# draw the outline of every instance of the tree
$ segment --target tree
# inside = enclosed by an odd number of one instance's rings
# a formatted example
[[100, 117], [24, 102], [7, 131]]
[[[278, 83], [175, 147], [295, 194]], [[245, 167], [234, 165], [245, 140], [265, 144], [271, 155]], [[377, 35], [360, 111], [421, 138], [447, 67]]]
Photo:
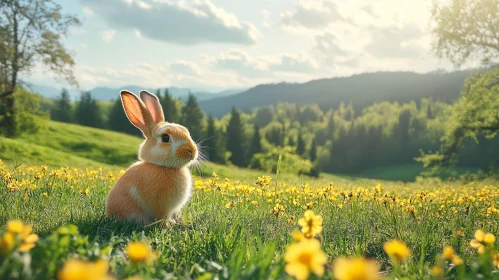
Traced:
[[311, 162], [315, 162], [317, 158], [317, 145], [315, 137], [312, 141], [311, 146], [309, 153], [309, 158]]
[[172, 97], [167, 88], [164, 91], [164, 96], [158, 95], [158, 97], [162, 106], [165, 115], [166, 121], [174, 123], [179, 123], [180, 121], [179, 109], [178, 108], [176, 99]]
[[301, 156], [305, 153], [305, 143], [302, 136], [301, 129], [298, 133], [297, 142], [296, 153]]
[[335, 127], [335, 125], [334, 114], [331, 113], [327, 123], [327, 138], [331, 139], [332, 140], [334, 139]]
[[227, 129], [227, 149], [231, 154], [229, 160], [237, 166], [245, 166], [246, 162], [245, 155], [243, 147], [244, 147], [244, 139], [243, 125], [240, 116], [240, 112], [233, 107], [232, 109], [231, 116]]
[[397, 136], [400, 143], [403, 144], [408, 142], [409, 140], [409, 132], [411, 121], [411, 113], [409, 110], [405, 109], [399, 113], [399, 119], [397, 128], [396, 132], [396, 136]]
[[72, 109], [70, 97], [70, 96], [68, 92], [66, 88], [62, 89], [60, 97], [56, 100], [56, 104], [55, 106], [51, 111], [51, 119], [57, 121], [70, 123], [72, 120]]
[[452, 110], [446, 124], [446, 130], [444, 135], [441, 140], [441, 146], [439, 151], [435, 154], [424, 154], [416, 160], [423, 163], [430, 173], [437, 171], [442, 167], [448, 167], [457, 164], [457, 151], [463, 147], [465, 138], [470, 138], [478, 142], [478, 138], [481, 134], [490, 139], [496, 136], [499, 131], [499, 66], [495, 66], [487, 71], [483, 71], [469, 77], [466, 81], [460, 99], [452, 106]]
[[273, 120], [274, 113], [273, 108], [272, 106], [268, 106], [258, 109], [258, 110], [255, 116], [255, 119], [259, 126], [264, 127], [268, 124]]
[[214, 116], [210, 115], [208, 116], [207, 133], [207, 137], [208, 137], [204, 143], [204, 145], [207, 149], [208, 160], [219, 163], [226, 163], [225, 151], [226, 151], [225, 147], [224, 138], [221, 132], [216, 128]]
[[259, 125], [256, 122], [254, 125], [254, 131], [253, 135], [251, 139], [250, 146], [249, 146], [247, 159], [250, 161], [254, 154], [261, 153], [262, 151], [261, 138]]
[[199, 140], [202, 136], [203, 128], [203, 124], [204, 114], [197, 101], [195, 97], [192, 93], [189, 93], [187, 102], [183, 108], [182, 113], [182, 124], [189, 129], [191, 136], [195, 141]]
[[497, 0], [451, 0], [450, 3], [440, 6], [437, 4], [433, 7], [432, 16], [435, 22], [435, 26], [432, 32], [436, 38], [435, 47], [437, 55], [441, 58], [448, 59], [458, 67], [471, 58], [481, 58], [483, 62], [487, 63], [490, 59], [496, 58], [499, 53], [499, 20], [499, 4]]
[[76, 123], [86, 126], [101, 128], [103, 127], [103, 121], [102, 114], [96, 100], [93, 99], [90, 92], [82, 92], [80, 102], [78, 102], [75, 114], [75, 119]]
[[0, 2], [0, 100], [2, 108], [0, 119], [0, 126], [4, 128], [4, 133], [9, 137], [16, 136], [15, 99], [14, 92], [21, 81], [20, 74], [29, 74], [35, 65], [44, 65], [52, 72], [62, 77], [71, 84], [77, 84], [72, 70], [74, 62], [71, 56], [62, 44], [62, 38], [67, 36], [69, 27], [79, 24], [79, 20], [75, 17], [61, 13], [61, 6], [52, 0], [12, 0]]
[[[459, 66], [471, 58], [479, 58], [486, 63], [497, 58], [499, 54], [499, 20], [499, 3], [495, 0], [453, 0], [448, 4], [440, 6], [435, 4], [432, 15], [436, 23], [433, 33], [436, 38], [436, 51], [439, 56], [450, 60], [455, 66]], [[467, 78], [459, 100], [451, 107], [449, 119], [446, 124], [439, 151], [434, 154], [423, 154], [415, 160], [423, 163], [429, 174], [433, 174], [443, 167], [448, 167], [457, 164], [457, 152], [463, 145], [465, 138], [471, 138], [478, 142], [478, 135], [485, 135], [490, 138], [494, 137], [499, 131], [499, 114], [498, 82], [499, 67], [495, 66], [485, 71], [481, 71]]]

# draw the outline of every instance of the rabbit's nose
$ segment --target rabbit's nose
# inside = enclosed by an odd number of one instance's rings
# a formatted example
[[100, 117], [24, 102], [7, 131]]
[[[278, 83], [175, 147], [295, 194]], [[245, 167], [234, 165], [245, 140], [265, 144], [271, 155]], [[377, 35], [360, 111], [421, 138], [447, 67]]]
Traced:
[[189, 152], [190, 158], [192, 160], [194, 156], [194, 152], [190, 149], [187, 149], [188, 154]]

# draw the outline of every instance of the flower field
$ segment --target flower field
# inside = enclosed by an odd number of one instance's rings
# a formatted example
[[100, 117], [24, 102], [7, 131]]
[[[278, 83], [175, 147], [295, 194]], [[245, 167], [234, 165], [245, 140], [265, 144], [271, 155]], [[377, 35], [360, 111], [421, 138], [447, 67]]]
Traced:
[[16, 166], [0, 163], [0, 279], [341, 279], [499, 279], [499, 247], [496, 240], [499, 230], [499, 192], [497, 182], [452, 182], [430, 181], [406, 184], [355, 181], [329, 182], [304, 178], [299, 183], [265, 175], [247, 181], [220, 177], [215, 174], [207, 178], [196, 177], [192, 199], [174, 224], [163, 228], [160, 223], [142, 227], [109, 219], [104, 214], [104, 201], [109, 190], [123, 171], [98, 169], [52, 168], [45, 166]]

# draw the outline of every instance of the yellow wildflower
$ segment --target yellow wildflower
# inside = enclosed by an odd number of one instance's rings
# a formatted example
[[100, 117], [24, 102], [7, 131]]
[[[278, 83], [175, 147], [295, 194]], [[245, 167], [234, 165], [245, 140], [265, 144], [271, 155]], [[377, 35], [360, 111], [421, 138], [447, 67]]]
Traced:
[[114, 279], [108, 275], [109, 265], [107, 261], [103, 260], [97, 260], [96, 262], [92, 262], [84, 261], [76, 259], [70, 259], [64, 264], [63, 268], [59, 271], [57, 275], [59, 280], [103, 280]]
[[456, 266], [462, 265], [464, 262], [461, 257], [457, 256], [459, 255], [454, 255], [451, 260], [452, 264]]
[[499, 267], [499, 252], [496, 252], [493, 256], [493, 263], [498, 269]]
[[432, 274], [436, 276], [440, 276], [444, 273], [443, 272], [441, 268], [437, 266], [433, 266], [431, 269]]
[[445, 246], [443, 252], [444, 253], [442, 255], [444, 259], [448, 260], [452, 260], [453, 257], [455, 253], [453, 248], [450, 246]]
[[144, 262], [153, 260], [155, 258], [155, 254], [152, 250], [150, 246], [142, 242], [130, 242], [125, 249], [128, 256], [128, 258], [134, 262]]
[[8, 231], [12, 233], [19, 233], [23, 232], [24, 228], [24, 224], [19, 220], [12, 220], [7, 222], [7, 231]]
[[485, 245], [490, 245], [494, 243], [495, 241], [495, 237], [494, 235], [490, 233], [486, 233], [482, 230], [477, 230], [474, 235], [475, 239], [470, 241], [470, 246], [476, 249], [477, 249], [480, 254], [483, 254], [485, 250]]
[[2, 254], [4, 254], [13, 248], [16, 243], [17, 239], [19, 243], [17, 250], [21, 252], [26, 252], [32, 249], [35, 245], [39, 238], [37, 234], [31, 233], [32, 229], [31, 225], [25, 225], [19, 220], [12, 220], [7, 222], [7, 231], [4, 235], [0, 242], [0, 250]]
[[322, 216], [318, 215], [315, 215], [313, 211], [309, 210], [307, 210], [304, 215], [304, 218], [300, 218], [298, 222], [298, 224], [302, 227], [301, 231], [309, 238], [311, 238], [322, 232]]
[[299, 231], [300, 230], [294, 229], [291, 235], [292, 235], [293, 239], [298, 242], [302, 241], [304, 238], [305, 240], [305, 238], [304, 234]]
[[293, 276], [297, 279], [307, 279], [311, 272], [319, 276], [323, 275], [325, 270], [324, 266], [327, 262], [327, 258], [324, 252], [321, 250], [319, 241], [315, 239], [305, 239], [299, 242], [289, 245], [286, 251], [285, 256], [286, 265], [285, 270], [289, 275]]
[[340, 280], [374, 280], [381, 279], [379, 272], [380, 266], [376, 261], [372, 260], [367, 260], [363, 258], [359, 257], [353, 258], [339, 258], [335, 260], [333, 264], [334, 274], [335, 279]]
[[397, 261], [402, 261], [408, 258], [410, 254], [410, 250], [406, 245], [406, 244], [400, 241], [396, 240], [392, 240], [384, 243], [383, 247], [385, 251], [390, 257], [395, 259]]

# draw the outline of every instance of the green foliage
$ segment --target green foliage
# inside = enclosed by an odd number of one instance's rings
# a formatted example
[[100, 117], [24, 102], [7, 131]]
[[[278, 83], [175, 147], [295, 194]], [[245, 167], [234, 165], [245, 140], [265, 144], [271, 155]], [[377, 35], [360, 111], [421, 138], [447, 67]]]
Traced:
[[299, 156], [304, 155], [305, 151], [305, 143], [303, 139], [302, 133], [301, 129], [298, 133], [297, 140], [296, 154], [301, 155]]
[[225, 138], [222, 131], [216, 127], [215, 120], [210, 114], [208, 117], [207, 132], [206, 131], [207, 138], [202, 144], [202, 148], [206, 149], [208, 158], [210, 161], [223, 164], [227, 163]]
[[453, 0], [442, 5], [435, 4], [432, 15], [436, 24], [432, 32], [436, 39], [435, 47], [438, 55], [442, 58], [448, 59], [453, 63], [458, 66], [473, 58], [479, 58], [486, 63], [491, 60], [495, 60], [499, 54], [499, 43], [497, 39], [499, 26], [499, 22], [496, 20], [499, 16], [499, 3], [495, 0]]
[[61, 92], [60, 96], [56, 101], [54, 108], [52, 108], [51, 113], [51, 119], [57, 121], [64, 122], [68, 122], [68, 123], [72, 122], [73, 113], [71, 103], [70, 97], [68, 91], [64, 88]]
[[243, 131], [243, 124], [241, 120], [240, 112], [234, 108], [232, 110], [231, 117], [229, 123], [227, 127], [227, 150], [231, 153], [229, 159], [234, 165], [239, 166], [245, 166], [246, 164], [245, 152], [243, 148], [246, 140]]
[[188, 96], [188, 100], [182, 110], [182, 119], [181, 124], [188, 128], [192, 137], [194, 141], [199, 141], [203, 135], [202, 136], [203, 130], [203, 126], [204, 114], [202, 110], [199, 106], [195, 97], [191, 92]]
[[[39, 95], [33, 94], [21, 87], [17, 87], [15, 93], [8, 98], [15, 102], [14, 109], [16, 113], [14, 117], [16, 129], [15, 128], [16, 133], [13, 136], [17, 137], [24, 134], [31, 134], [36, 133], [39, 129], [43, 127], [48, 116], [46, 112], [41, 111], [40, 104], [41, 97]], [[6, 108], [0, 102], [0, 124], [5, 117], [1, 112], [5, 112]], [[4, 125], [0, 129], [0, 133], [8, 134]]]
[[179, 123], [181, 118], [180, 113], [180, 111], [177, 100], [171, 96], [167, 88], [166, 88], [163, 95], [158, 94], [158, 97], [162, 106], [165, 115], [165, 119], [167, 122], [178, 123]]
[[317, 158], [317, 145], [315, 137], [312, 141], [310, 150], [309, 151], [309, 157], [310, 161], [315, 162]]
[[260, 129], [259, 125], [255, 123], [254, 126], [254, 130], [253, 135], [250, 141], [248, 153], [247, 158], [250, 159], [256, 154], [259, 153], [261, 153], [263, 150], [261, 142], [262, 141], [261, 138]]
[[268, 151], [264, 153], [255, 154], [251, 161], [249, 167], [259, 169], [269, 172], [275, 173], [277, 169], [277, 161], [280, 155], [282, 155], [282, 161], [280, 167], [280, 172], [300, 174], [309, 174], [312, 167], [312, 163], [308, 159], [304, 159], [297, 155], [292, 147], [287, 146], [282, 148], [273, 147]]
[[16, 136], [18, 126], [16, 122], [15, 98], [13, 95], [19, 85], [19, 77], [23, 74], [29, 74], [35, 65], [46, 66], [51, 72], [63, 77], [71, 84], [76, 84], [72, 69], [74, 62], [62, 43], [62, 39], [66, 36], [70, 27], [79, 23], [78, 19], [72, 16], [63, 14], [61, 6], [53, 1], [49, 0], [13, 0], [11, 1], [1, 1], [2, 13], [0, 13], [0, 100], [2, 108], [0, 112], [2, 116], [0, 125], [4, 134], [10, 137]]
[[477, 142], [480, 135], [484, 135], [487, 139], [491, 139], [495, 137], [499, 131], [499, 70], [497, 66], [484, 71], [479, 72], [469, 77], [466, 81], [464, 89], [458, 102], [452, 106], [448, 119], [445, 126], [445, 132], [442, 137], [440, 150], [434, 154], [423, 154], [417, 160], [424, 164], [430, 174], [437, 171], [441, 168], [451, 166], [456, 164], [458, 159], [458, 150], [463, 147], [466, 139], [470, 138]]
[[81, 95], [80, 100], [77, 105], [75, 113], [75, 122], [81, 125], [99, 128], [104, 128], [104, 123], [103, 116], [100, 107], [95, 99], [93, 99], [90, 92], [82, 92]]

